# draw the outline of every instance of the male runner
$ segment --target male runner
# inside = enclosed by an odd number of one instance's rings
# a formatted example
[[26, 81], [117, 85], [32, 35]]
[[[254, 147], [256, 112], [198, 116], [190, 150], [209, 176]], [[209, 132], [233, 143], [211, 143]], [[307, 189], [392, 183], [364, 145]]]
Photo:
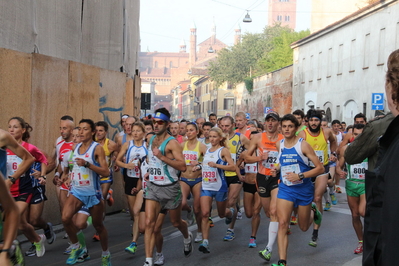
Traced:
[[217, 123], [217, 115], [213, 113], [212, 112], [209, 116], [209, 123], [210, 121], [213, 125], [214, 127]]
[[153, 118], [155, 135], [150, 140], [148, 148], [149, 174], [147, 185], [147, 189], [145, 193], [146, 203], [145, 207], [146, 209], [145, 243], [146, 257], [145, 266], [153, 266], [154, 232], [155, 224], [161, 208], [169, 210], [169, 215], [172, 223], [183, 234], [184, 240], [184, 255], [187, 257], [191, 255], [193, 238], [191, 232], [189, 232], [187, 223], [181, 219], [181, 194], [180, 183], [178, 182], [179, 172], [186, 170], [186, 164], [182, 152], [182, 148], [176, 140], [166, 132], [170, 121], [170, 114], [164, 107], [156, 110]]
[[235, 124], [237, 128], [236, 131], [237, 132], [241, 134], [246, 136], [249, 139], [251, 132], [248, 128], [247, 123], [248, 121], [244, 112], [238, 112], [235, 116]]
[[186, 130], [187, 122], [186, 120], [182, 120], [179, 124], [179, 134], [184, 138], [186, 138]]
[[247, 154], [252, 154], [255, 150], [259, 156], [253, 157], [245, 156], [246, 163], [258, 162], [258, 173], [256, 177], [256, 182], [262, 205], [266, 215], [271, 218], [268, 231], [268, 242], [264, 250], [258, 252], [260, 256], [268, 262], [271, 258], [273, 245], [277, 237], [278, 227], [277, 212], [276, 208], [278, 188], [278, 182], [279, 176], [277, 175], [273, 177], [272, 172], [276, 167], [278, 163], [278, 152], [276, 147], [276, 143], [283, 139], [283, 135], [278, 133], [279, 121], [279, 115], [273, 112], [266, 114], [265, 123], [266, 131], [261, 134], [253, 135]]
[[181, 135], [179, 135], [179, 122], [175, 121], [176, 122], [171, 122], [169, 126], [169, 130], [171, 134], [179, 143], [183, 143], [185, 140], [185, 138]]
[[204, 138], [199, 140], [206, 145], [207, 149], [211, 148], [211, 143], [209, 139], [209, 135], [211, 128], [212, 130], [213, 124], [210, 122], [206, 122], [203, 124], [202, 131], [203, 129]]
[[[336, 154], [335, 152], [337, 148], [336, 139], [334, 134], [331, 129], [327, 128], [321, 128], [322, 115], [320, 111], [310, 109], [307, 113], [307, 116], [309, 124], [308, 128], [300, 132], [298, 136], [306, 140], [314, 150], [321, 163], [323, 164], [325, 169], [324, 173], [316, 177], [312, 178], [312, 180], [315, 184], [314, 191], [314, 201], [316, 205], [321, 214], [323, 211], [322, 202], [322, 198], [327, 186], [327, 182], [330, 176], [329, 173], [329, 159], [334, 162], [336, 159]], [[321, 225], [315, 223], [313, 232], [311, 240], [309, 245], [315, 247], [317, 246], [318, 230]], [[329, 157], [328, 150], [328, 140], [330, 143], [330, 147], [331, 153]], [[314, 167], [313, 163], [309, 166]]]
[[[229, 227], [224, 238], [225, 241], [232, 241], [235, 237], [234, 231], [234, 227], [237, 215], [237, 203], [240, 191], [242, 187], [242, 178], [240, 174], [240, 170], [236, 166], [236, 171], [226, 171], [225, 175], [228, 187], [228, 202], [227, 206], [233, 213], [232, 219], [226, 218], [226, 223]], [[240, 154], [244, 148], [242, 147], [249, 148], [249, 139], [243, 135], [234, 131], [234, 119], [230, 116], [226, 116], [221, 119], [220, 127], [225, 135], [226, 133], [228, 140], [228, 144], [232, 159], [236, 163]]]

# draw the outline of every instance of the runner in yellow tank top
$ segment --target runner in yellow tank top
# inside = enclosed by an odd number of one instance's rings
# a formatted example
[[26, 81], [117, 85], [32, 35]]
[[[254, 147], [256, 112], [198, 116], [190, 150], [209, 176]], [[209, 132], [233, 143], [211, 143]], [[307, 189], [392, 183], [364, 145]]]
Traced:
[[[234, 211], [233, 219], [226, 219], [226, 222], [229, 226], [225, 237], [224, 238], [225, 241], [231, 241], [235, 238], [234, 233], [234, 228], [235, 222], [237, 215], [237, 209], [236, 204], [238, 200], [239, 194], [242, 187], [242, 183], [243, 179], [237, 166], [236, 167], [236, 172], [225, 171], [225, 175], [228, 187], [228, 201], [227, 208]], [[234, 132], [234, 119], [230, 116], [226, 116], [221, 119], [220, 127], [226, 136], [228, 140], [228, 144], [232, 159], [236, 163], [241, 152], [242, 152], [243, 148], [248, 149], [249, 147], [249, 139], [242, 134]]]
[[[200, 132], [198, 126], [194, 123], [187, 123], [186, 130], [187, 141], [181, 144], [183, 150], [183, 154], [187, 168], [181, 175], [180, 182], [182, 194], [182, 210], [187, 210], [187, 220], [190, 226], [193, 224], [195, 217], [198, 229], [195, 241], [197, 243], [202, 241], [202, 230], [201, 225], [202, 219], [200, 205], [201, 186], [202, 176], [202, 170], [196, 170], [198, 165], [202, 163], [204, 154], [205, 154], [207, 149], [205, 145], [198, 140], [197, 137]], [[187, 198], [191, 192], [193, 196], [193, 205], [191, 208], [187, 203]]]
[[[299, 137], [304, 138], [311, 146], [314, 149], [317, 156], [324, 166], [325, 170], [324, 174], [318, 176], [313, 178], [312, 179], [314, 183], [314, 201], [316, 204], [317, 208], [321, 213], [323, 212], [322, 199], [324, 193], [326, 189], [329, 176], [329, 168], [328, 164], [329, 160], [333, 161], [337, 160], [335, 153], [337, 147], [336, 138], [332, 130], [328, 128], [321, 128], [321, 124], [322, 116], [321, 112], [316, 110], [309, 110], [307, 113], [307, 117], [309, 124], [308, 128], [304, 130], [299, 133]], [[311, 240], [309, 245], [315, 247], [317, 246], [318, 230], [321, 225], [314, 224], [314, 228]], [[327, 141], [330, 141], [330, 145], [331, 155], [328, 154], [328, 148]]]

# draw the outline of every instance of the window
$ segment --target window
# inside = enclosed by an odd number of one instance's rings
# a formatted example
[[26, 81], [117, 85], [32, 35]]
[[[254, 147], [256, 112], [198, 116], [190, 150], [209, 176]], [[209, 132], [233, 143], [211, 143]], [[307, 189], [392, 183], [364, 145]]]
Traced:
[[158, 63], [159, 62], [155, 61], [154, 68], [158, 68]]
[[209, 92], [209, 87], [207, 83], [206, 85], [206, 94], [210, 93]]
[[331, 77], [332, 63], [332, 48], [329, 48], [328, 52], [327, 65], [327, 78], [330, 77]]
[[277, 21], [282, 21], [282, 16], [281, 15], [277, 15]]
[[350, 63], [349, 72], [354, 72], [355, 70], [355, 61], [356, 45], [356, 39], [353, 39], [351, 42], [350, 59]]
[[384, 27], [383, 29], [380, 30], [379, 43], [378, 61], [378, 64], [376, 65], [382, 65], [384, 64], [384, 60], [386, 60], [385, 55], [384, 57], [386, 47], [385, 46], [385, 36], [386, 32]]
[[170, 61], [169, 66], [169, 68], [173, 68], [173, 63], [174, 62]]
[[285, 21], [288, 22], [290, 21], [290, 16], [285, 16]]
[[313, 59], [313, 55], [311, 55], [309, 65], [309, 81], [312, 82], [313, 80], [313, 67], [314, 69], [313, 62], [314, 64]]
[[234, 99], [232, 98], [226, 98], [228, 99], [224, 99], [224, 110], [229, 110], [233, 109], [234, 101]]
[[367, 69], [369, 66], [370, 48], [370, 33], [366, 35], [365, 36], [364, 46], [363, 61], [363, 69]]
[[321, 79], [322, 65], [322, 52], [319, 52], [318, 59], [318, 71], [317, 69], [318, 73], [317, 78], [319, 80]]
[[363, 103], [363, 113], [366, 117], [367, 116], [366, 111], [367, 113], [367, 103]]
[[338, 55], [338, 64], [337, 75], [341, 75], [342, 74], [343, 60], [343, 44], [341, 44], [340, 46], [339, 44]]

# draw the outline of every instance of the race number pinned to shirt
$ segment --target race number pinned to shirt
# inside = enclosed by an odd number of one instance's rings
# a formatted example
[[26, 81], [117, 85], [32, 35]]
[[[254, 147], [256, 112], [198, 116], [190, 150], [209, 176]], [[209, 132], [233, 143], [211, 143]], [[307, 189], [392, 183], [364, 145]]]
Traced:
[[291, 164], [293, 165], [289, 165], [283, 166], [281, 168], [281, 173], [282, 179], [284, 184], [288, 186], [297, 185], [303, 183], [303, 180], [299, 180], [292, 182], [287, 180], [286, 177], [287, 173], [291, 172], [296, 174], [300, 173], [300, 169], [299, 164]]
[[186, 165], [191, 165], [192, 162], [198, 161], [198, 153], [196, 151], [186, 150], [184, 152], [184, 158], [186, 162]]
[[355, 179], [364, 180], [365, 178], [365, 173], [368, 167], [368, 162], [363, 162], [359, 164], [355, 164], [350, 166], [350, 170], [351, 178]]
[[[316, 155], [319, 160], [323, 165], [324, 163], [324, 151], [322, 150], [315, 150]], [[309, 166], [311, 167], [315, 167], [314, 163], [313, 162], [309, 160]]]
[[217, 182], [217, 168], [211, 167], [208, 164], [208, 162], [204, 162], [203, 164], [202, 171], [202, 182], [205, 183], [213, 183]]
[[156, 157], [152, 159], [151, 162], [149, 169], [149, 181], [153, 182], [160, 181], [164, 181], [164, 174], [163, 174], [161, 161], [157, 158]]
[[75, 163], [73, 167], [71, 175], [71, 179], [73, 183], [73, 186], [80, 187], [89, 186], [91, 185], [91, 181], [89, 177], [89, 172], [90, 170], [85, 167], [81, 166], [79, 166]]
[[263, 152], [268, 152], [268, 157], [267, 159], [262, 161], [263, 168], [264, 167], [270, 169], [276, 168], [275, 167], [278, 163], [278, 152], [276, 151], [265, 151]]
[[257, 163], [253, 163], [251, 164], [246, 164], [245, 167], [245, 173], [252, 174], [254, 174], [258, 172], [257, 165]]
[[[16, 155], [7, 155], [7, 176], [11, 176], [15, 173], [19, 166], [22, 163], [22, 159], [20, 158]], [[24, 176], [23, 174], [22, 178]]]

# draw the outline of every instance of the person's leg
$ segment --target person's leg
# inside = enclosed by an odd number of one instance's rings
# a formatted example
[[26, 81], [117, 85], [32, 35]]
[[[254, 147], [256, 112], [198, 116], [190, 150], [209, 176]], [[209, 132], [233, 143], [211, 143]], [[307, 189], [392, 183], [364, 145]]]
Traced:
[[352, 216], [352, 224], [356, 234], [359, 241], [363, 241], [363, 229], [362, 222], [361, 222], [359, 209], [360, 203], [360, 198], [347, 195], [348, 203]]
[[131, 218], [134, 219], [134, 213], [133, 208], [136, 198], [136, 196], [134, 195], [126, 195], [127, 200], [130, 214]]
[[[202, 218], [202, 231], [203, 239], [206, 240], [204, 239], [208, 240], [209, 238], [209, 229], [208, 220], [210, 213], [210, 208], [212, 204], [212, 197], [208, 196], [201, 196], [200, 199], [200, 203]], [[224, 211], [223, 214], [224, 216]]]
[[27, 222], [26, 212], [28, 208], [28, 204], [24, 201], [17, 201], [16, 203], [18, 210], [20, 214], [20, 221], [19, 228], [24, 234], [30, 242], [35, 243], [33, 242], [38, 242], [41, 240], [40, 236], [36, 233], [33, 226]]
[[106, 229], [103, 223], [104, 205], [104, 201], [100, 199], [100, 203], [90, 208], [90, 212], [92, 217], [93, 225], [96, 230], [100, 236], [100, 240], [101, 246], [103, 251], [108, 251], [108, 234]]
[[192, 211], [190, 206], [187, 203], [187, 197], [189, 196], [191, 189], [189, 185], [185, 182], [184, 181], [180, 181], [181, 190], [182, 194], [182, 205], [181, 209], [187, 211], [191, 212]]
[[[237, 209], [236, 204], [238, 200], [240, 191], [241, 191], [242, 185], [243, 184], [230, 184], [229, 188], [228, 197], [228, 202], [227, 207], [230, 209], [234, 209], [234, 214], [233, 214], [231, 223], [229, 225], [229, 230], [234, 230], [234, 226], [236, 221], [237, 213]], [[227, 212], [229, 211], [231, 210], [227, 210]]]
[[173, 226], [179, 230], [183, 235], [183, 236], [185, 239], [189, 238], [188, 226], [186, 221], [182, 220], [181, 215], [181, 203], [176, 209], [170, 210], [169, 209], [169, 214], [170, 220]]
[[162, 228], [166, 214], [162, 209], [158, 216], [155, 226], [154, 231], [154, 238], [151, 239], [156, 242], [152, 245], [155, 245], [156, 253], [154, 264], [161, 265], [164, 263], [164, 257], [162, 252], [163, 248], [163, 241]]
[[158, 217], [161, 208], [160, 203], [153, 200], [147, 199], [146, 198], [145, 205], [145, 224], [146, 222], [145, 229], [144, 240], [145, 246], [146, 260], [153, 257], [154, 242], [156, 242], [151, 238], [154, 238], [154, 232], [156, 221]]
[[254, 210], [253, 211], [254, 203], [254, 194], [248, 192], [244, 192], [244, 194], [243, 201], [245, 214], [247, 218], [252, 218]]
[[305, 232], [306, 231], [307, 231], [313, 222], [314, 213], [313, 212], [311, 209], [311, 204], [303, 206], [298, 206], [298, 225], [301, 230]]
[[73, 222], [73, 217], [83, 205], [83, 203], [73, 195], [69, 195], [64, 204], [62, 215], [62, 220], [65, 230], [69, 237], [71, 243], [73, 244], [78, 243], [78, 239], [76, 233], [77, 235], [78, 230], [74, 223]]
[[[257, 233], [260, 223], [260, 213], [261, 207], [260, 198], [257, 192], [254, 194], [252, 210], [253, 208], [252, 214], [251, 229], [252, 227], [251, 234], [251, 238], [257, 239], [256, 238]], [[256, 247], [256, 245], [253, 246]]]
[[[108, 197], [108, 193], [110, 189], [111, 185], [111, 182], [103, 182], [105, 183], [101, 183], [102, 196], [103, 196], [104, 201], [106, 201]], [[105, 205], [107, 204], [104, 204], [104, 212], [105, 214], [105, 210], [106, 206]]]
[[133, 208], [134, 222], [132, 228], [132, 232], [133, 236], [132, 237], [132, 242], [137, 242], [139, 235], [139, 225], [141, 221], [140, 222], [140, 217], [141, 209], [143, 202], [143, 192], [142, 190], [138, 192], [136, 196]]
[[293, 206], [294, 206], [293, 202], [285, 200], [286, 199], [277, 199], [277, 215], [279, 223], [278, 230], [278, 247], [279, 259], [282, 260], [287, 260], [288, 241], [288, 237], [287, 232], [290, 221], [290, 217], [293, 210]]
[[[318, 210], [321, 212], [319, 213], [323, 213], [322, 201], [323, 195], [327, 186], [328, 174], [323, 174], [325, 175], [321, 175], [316, 178], [314, 192], [314, 201]], [[314, 226], [314, 230], [318, 230], [320, 227], [320, 225], [317, 225], [315, 222]]]
[[201, 182], [199, 182], [191, 189], [193, 196], [193, 204], [194, 212], [197, 224], [197, 231], [198, 233], [202, 233], [202, 219], [200, 203], [201, 187]]

